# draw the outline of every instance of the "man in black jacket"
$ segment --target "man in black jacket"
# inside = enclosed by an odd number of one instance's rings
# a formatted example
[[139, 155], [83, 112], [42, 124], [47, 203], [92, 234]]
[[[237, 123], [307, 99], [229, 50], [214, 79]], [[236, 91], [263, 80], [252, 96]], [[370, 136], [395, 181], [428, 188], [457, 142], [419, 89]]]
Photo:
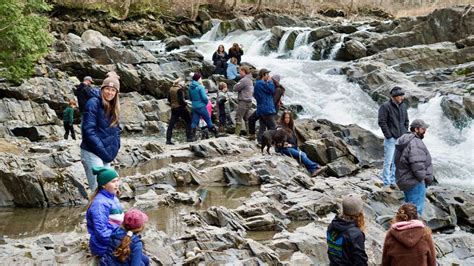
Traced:
[[391, 99], [381, 105], [378, 112], [378, 123], [384, 135], [384, 160], [382, 177], [383, 179], [385, 191], [391, 192], [391, 190], [396, 188], [394, 155], [395, 149], [395, 144], [398, 138], [407, 132], [409, 123], [406, 104], [404, 102], [404, 91], [399, 87], [395, 87], [390, 90]]
[[76, 89], [75, 94], [77, 98], [78, 102], [78, 105], [81, 116], [83, 114], [86, 103], [91, 96], [91, 92], [92, 88], [91, 85], [93, 82], [92, 78], [89, 76], [84, 77], [84, 78], [82, 83], [76, 86]]
[[186, 131], [187, 141], [189, 142], [193, 141], [191, 126], [191, 117], [189, 112], [187, 109], [187, 104], [185, 100], [184, 81], [180, 79], [177, 79], [171, 88], [168, 96], [168, 100], [171, 105], [171, 116], [167, 130], [166, 135], [166, 144], [171, 145], [175, 144], [171, 141], [172, 137], [172, 132], [175, 125], [179, 118], [181, 118], [185, 121], [186, 125]]

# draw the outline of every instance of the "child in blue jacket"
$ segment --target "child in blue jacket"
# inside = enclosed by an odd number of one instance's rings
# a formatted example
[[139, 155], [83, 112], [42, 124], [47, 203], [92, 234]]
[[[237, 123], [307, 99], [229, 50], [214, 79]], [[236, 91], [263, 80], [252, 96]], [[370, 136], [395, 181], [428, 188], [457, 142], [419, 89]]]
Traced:
[[148, 216], [139, 210], [135, 209], [130, 209], [125, 215], [122, 227], [117, 228], [112, 234], [106, 253], [100, 260], [100, 265], [142, 265], [149, 266], [149, 258], [143, 254], [143, 244], [139, 234], [144, 228], [145, 223], [148, 221]]
[[87, 228], [90, 238], [89, 244], [91, 252], [94, 256], [101, 257], [106, 253], [112, 232], [120, 226], [124, 218], [124, 214], [119, 200], [116, 196], [119, 190], [119, 177], [117, 173], [114, 169], [103, 167], [93, 167], [92, 170], [97, 177], [98, 188], [96, 190], [90, 201], [86, 214]]

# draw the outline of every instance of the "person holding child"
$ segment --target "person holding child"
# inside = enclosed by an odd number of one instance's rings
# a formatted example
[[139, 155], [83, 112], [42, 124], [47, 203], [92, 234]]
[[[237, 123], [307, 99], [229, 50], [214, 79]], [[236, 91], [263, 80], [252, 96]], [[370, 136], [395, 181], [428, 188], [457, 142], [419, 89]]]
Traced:
[[142, 265], [146, 266], [150, 265], [149, 258], [143, 254], [143, 243], [139, 234], [139, 233], [143, 231], [145, 224], [148, 220], [148, 216], [143, 212], [137, 209], [130, 209], [125, 213], [124, 220], [121, 227], [118, 227], [111, 235], [107, 251], [100, 261], [100, 265], [106, 266], [109, 265]]
[[122, 224], [124, 217], [123, 209], [116, 195], [119, 191], [119, 187], [120, 183], [118, 174], [114, 169], [96, 166], [92, 168], [92, 173], [97, 176], [97, 182], [98, 186], [91, 199], [87, 208], [86, 214], [87, 230], [90, 235], [89, 245], [92, 255], [99, 257], [103, 257], [107, 250], [112, 232]]

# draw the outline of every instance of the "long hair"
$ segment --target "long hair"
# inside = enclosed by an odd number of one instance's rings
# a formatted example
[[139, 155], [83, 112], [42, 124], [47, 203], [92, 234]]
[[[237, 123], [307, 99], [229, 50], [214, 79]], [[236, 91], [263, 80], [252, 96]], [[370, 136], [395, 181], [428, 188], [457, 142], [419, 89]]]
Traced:
[[365, 233], [366, 232], [365, 219], [363, 212], [358, 213], [360, 214], [354, 215], [350, 215], [344, 214], [340, 217], [343, 219], [349, 221], [354, 221], [356, 225], [361, 231]]
[[86, 207], [87, 211], [89, 209], [93, 201], [98, 194], [100, 190], [100, 187], [97, 187], [97, 188], [94, 192], [90, 198], [90, 199]]
[[[114, 252], [113, 255], [117, 257], [120, 262], [124, 263], [126, 259], [130, 256], [131, 251], [130, 247], [131, 241], [132, 240], [131, 236], [125, 235], [121, 242], [117, 248]], [[128, 231], [126, 232], [130, 231], [136, 234], [142, 231], [144, 227], [144, 225], [141, 226], [141, 227], [133, 229], [129, 229], [125, 226], [122, 227]]]
[[[291, 111], [284, 111], [282, 115], [281, 114], [279, 123], [282, 128], [289, 133], [292, 133], [294, 129], [294, 124], [293, 115]], [[286, 116], [288, 115], [290, 119], [288, 124], [285, 123], [285, 116]]]
[[105, 110], [105, 113], [106, 117], [110, 118], [111, 122], [110, 127], [118, 126], [119, 122], [120, 107], [119, 98], [119, 92], [118, 90], [115, 96], [110, 102], [104, 99], [102, 92], [103, 88], [102, 87], [101, 92], [102, 103]]
[[222, 53], [225, 53], [225, 50], [224, 45], [220, 44], [217, 49], [217, 53], [220, 53], [220, 49], [222, 46]]

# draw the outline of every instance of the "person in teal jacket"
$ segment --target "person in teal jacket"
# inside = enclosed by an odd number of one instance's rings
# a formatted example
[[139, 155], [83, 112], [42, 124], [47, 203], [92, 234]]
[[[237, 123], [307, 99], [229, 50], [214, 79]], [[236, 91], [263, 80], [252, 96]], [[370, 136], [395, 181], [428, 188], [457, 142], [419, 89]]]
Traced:
[[73, 127], [74, 115], [74, 109], [76, 106], [76, 102], [70, 98], [68, 107], [64, 110], [63, 115], [63, 124], [65, 132], [64, 139], [68, 140], [69, 131], [71, 134], [72, 140], [76, 140], [75, 132]]
[[89, 246], [92, 254], [100, 258], [106, 253], [112, 232], [122, 224], [124, 217], [123, 209], [116, 195], [119, 190], [119, 177], [117, 172], [113, 169], [102, 167], [93, 167], [93, 172], [97, 177], [98, 187], [91, 199], [86, 213], [87, 229], [90, 236]]
[[200, 118], [203, 118], [206, 123], [209, 130], [214, 133], [215, 137], [218, 137], [218, 133], [216, 128], [213, 124], [210, 117], [209, 113], [206, 107], [209, 101], [204, 88], [202, 84], [202, 79], [200, 73], [195, 73], [193, 76], [192, 81], [189, 88], [189, 93], [190, 99], [192, 103], [192, 122], [191, 126], [193, 134], [193, 138], [195, 139], [196, 131], [196, 127], [198, 126]]
[[145, 224], [148, 220], [148, 215], [137, 209], [131, 209], [126, 212], [122, 226], [118, 228], [112, 233], [106, 254], [100, 259], [100, 265], [106, 266], [113, 265], [142, 265], [149, 266], [149, 258], [143, 254], [143, 244], [139, 233], [143, 231]]

